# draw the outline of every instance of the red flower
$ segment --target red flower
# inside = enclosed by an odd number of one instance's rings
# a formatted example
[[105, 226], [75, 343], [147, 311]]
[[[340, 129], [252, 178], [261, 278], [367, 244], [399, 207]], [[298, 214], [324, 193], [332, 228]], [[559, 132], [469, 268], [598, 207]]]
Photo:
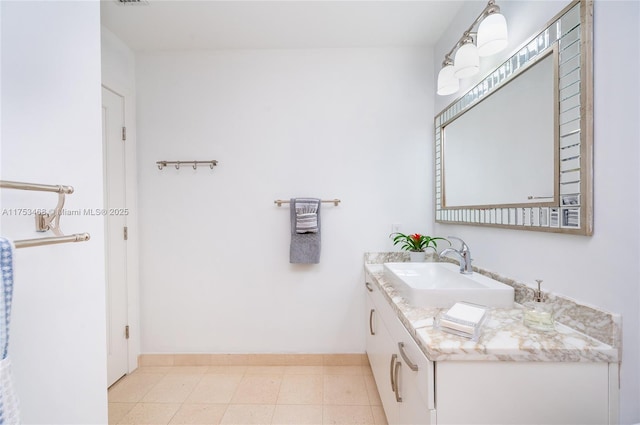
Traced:
[[397, 232], [391, 234], [390, 237], [393, 238], [393, 246], [400, 244], [402, 250], [418, 252], [416, 251], [423, 251], [430, 248], [435, 250], [437, 247], [437, 240], [442, 240], [449, 242], [445, 239], [440, 237], [431, 237], [417, 233], [408, 235]]

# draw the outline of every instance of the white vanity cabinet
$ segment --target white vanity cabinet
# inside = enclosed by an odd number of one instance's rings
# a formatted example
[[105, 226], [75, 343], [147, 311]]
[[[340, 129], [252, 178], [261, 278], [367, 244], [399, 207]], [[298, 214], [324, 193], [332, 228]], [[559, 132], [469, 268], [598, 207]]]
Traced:
[[615, 424], [618, 420], [618, 364], [594, 361], [517, 361], [481, 360], [430, 361], [400, 321], [397, 314], [379, 287], [367, 276], [367, 295], [366, 299], [368, 324], [366, 343], [367, 354], [389, 424], [449, 425], [454, 424]]
[[374, 285], [369, 283], [367, 301], [368, 328], [366, 343], [369, 360], [387, 419], [389, 424], [435, 424], [433, 363], [429, 361], [406, 330], [380, 292]]

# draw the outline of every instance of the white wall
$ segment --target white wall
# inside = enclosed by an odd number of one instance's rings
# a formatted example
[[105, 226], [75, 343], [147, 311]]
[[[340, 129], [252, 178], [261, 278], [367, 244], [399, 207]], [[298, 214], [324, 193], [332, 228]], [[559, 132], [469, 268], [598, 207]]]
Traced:
[[[621, 373], [621, 423], [640, 422], [639, 339], [638, 317], [640, 273], [638, 259], [640, 255], [638, 218], [640, 214], [638, 200], [640, 176], [637, 168], [639, 131], [638, 124], [640, 88], [637, 77], [640, 70], [637, 53], [640, 38], [628, 37], [629, 31], [635, 29], [640, 19], [640, 3], [633, 1], [596, 1], [594, 13], [594, 86], [595, 113], [594, 168], [595, 229], [592, 237], [574, 236], [455, 225], [435, 225], [437, 233], [459, 235], [470, 245], [477, 265], [531, 284], [537, 279], [544, 279], [545, 289], [623, 315], [623, 351]], [[510, 32], [510, 48], [493, 62], [498, 63], [537, 30], [541, 29], [562, 7], [562, 3], [534, 2], [505, 2], [500, 4], [508, 21]], [[454, 41], [480, 11], [482, 5], [472, 2], [464, 7], [451, 27], [435, 48], [436, 62], [450, 49]], [[440, 111], [453, 100], [454, 96], [436, 99], [436, 111]], [[487, 72], [489, 64], [482, 68]]]
[[[637, 113], [636, 121], [638, 134], [640, 134], [640, 108], [638, 108]], [[636, 378], [640, 388], [640, 366], [636, 371]], [[640, 342], [636, 346], [637, 351], [636, 355], [640, 360]], [[640, 307], [637, 311], [636, 323], [640, 323]], [[638, 294], [639, 299], [638, 301], [640, 306], [640, 279], [636, 280], [639, 289]], [[637, 328], [637, 341], [640, 341], [640, 325]], [[640, 57], [640, 43], [637, 43], [637, 57]], [[637, 39], [640, 39], [640, 26], [637, 26]], [[637, 262], [640, 264], [640, 252], [638, 252]], [[640, 185], [638, 185], [638, 197], [640, 200]], [[640, 241], [640, 233], [639, 233], [637, 237]], [[638, 163], [640, 163], [640, 157], [639, 155], [638, 159]], [[638, 153], [640, 156], [640, 149], [639, 148]], [[640, 225], [638, 231], [640, 232]]]
[[[102, 151], [100, 112], [100, 37], [99, 6], [97, 2], [1, 2], [2, 18], [2, 132], [1, 149], [2, 179], [42, 183], [74, 185], [75, 193], [67, 197], [66, 209], [101, 208], [103, 204]], [[22, 418], [24, 424], [94, 424], [107, 422], [104, 250], [104, 219], [88, 216], [69, 216], [63, 218], [61, 226], [66, 233], [89, 232], [93, 236], [90, 242], [20, 249], [15, 253], [15, 283], [10, 346], [17, 392], [21, 402]], [[53, 208], [57, 200], [56, 194], [1, 190], [2, 208]], [[3, 216], [1, 234], [14, 239], [34, 238], [44, 235], [34, 232], [33, 216]]]
[[137, 359], [140, 352], [140, 327], [139, 312], [140, 308], [138, 259], [139, 255], [139, 235], [137, 202], [138, 202], [137, 186], [136, 151], [136, 99], [135, 76], [135, 54], [114, 34], [102, 26], [101, 31], [102, 85], [123, 96], [125, 100], [125, 123], [127, 130], [125, 146], [126, 201], [129, 212], [126, 223], [128, 229], [127, 254], [128, 320], [130, 331], [130, 338], [128, 342], [129, 354], [128, 364], [130, 372], [137, 367]]
[[[432, 52], [428, 49], [321, 49], [317, 50], [249, 50], [140, 54], [137, 59], [139, 201], [141, 232], [141, 292], [142, 352], [283, 352], [321, 353], [364, 352], [363, 252], [390, 249], [391, 223], [402, 223], [405, 232], [425, 232], [431, 220], [431, 119], [433, 115]], [[319, 265], [289, 265], [289, 207], [276, 207], [272, 201], [298, 196], [342, 199], [340, 206], [322, 205], [322, 253]], [[156, 169], [156, 160], [220, 160], [216, 169]]]

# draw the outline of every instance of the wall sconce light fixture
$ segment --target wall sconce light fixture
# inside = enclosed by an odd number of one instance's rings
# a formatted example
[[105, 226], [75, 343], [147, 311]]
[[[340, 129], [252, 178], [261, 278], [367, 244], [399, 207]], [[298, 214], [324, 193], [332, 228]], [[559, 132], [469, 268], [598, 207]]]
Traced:
[[[479, 72], [479, 58], [493, 55], [503, 50], [508, 45], [506, 20], [500, 12], [500, 8], [495, 4], [495, 0], [489, 0], [488, 4], [472, 24], [463, 34], [456, 44], [445, 56], [443, 67], [438, 74], [437, 95], [449, 95], [459, 91], [459, 79], [468, 78]], [[478, 25], [477, 33], [472, 31]], [[450, 59], [455, 51], [454, 60]]]

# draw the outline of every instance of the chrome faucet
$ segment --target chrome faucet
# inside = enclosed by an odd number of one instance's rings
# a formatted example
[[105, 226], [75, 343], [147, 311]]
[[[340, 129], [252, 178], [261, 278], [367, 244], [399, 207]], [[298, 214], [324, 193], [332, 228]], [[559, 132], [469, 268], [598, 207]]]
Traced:
[[465, 274], [473, 274], [471, 253], [469, 248], [467, 244], [461, 239], [456, 237], [448, 236], [449, 239], [457, 240], [461, 242], [461, 246], [460, 250], [458, 250], [451, 248], [444, 249], [439, 256], [440, 258], [444, 258], [447, 254], [452, 253], [456, 254], [460, 260], [460, 273]]

